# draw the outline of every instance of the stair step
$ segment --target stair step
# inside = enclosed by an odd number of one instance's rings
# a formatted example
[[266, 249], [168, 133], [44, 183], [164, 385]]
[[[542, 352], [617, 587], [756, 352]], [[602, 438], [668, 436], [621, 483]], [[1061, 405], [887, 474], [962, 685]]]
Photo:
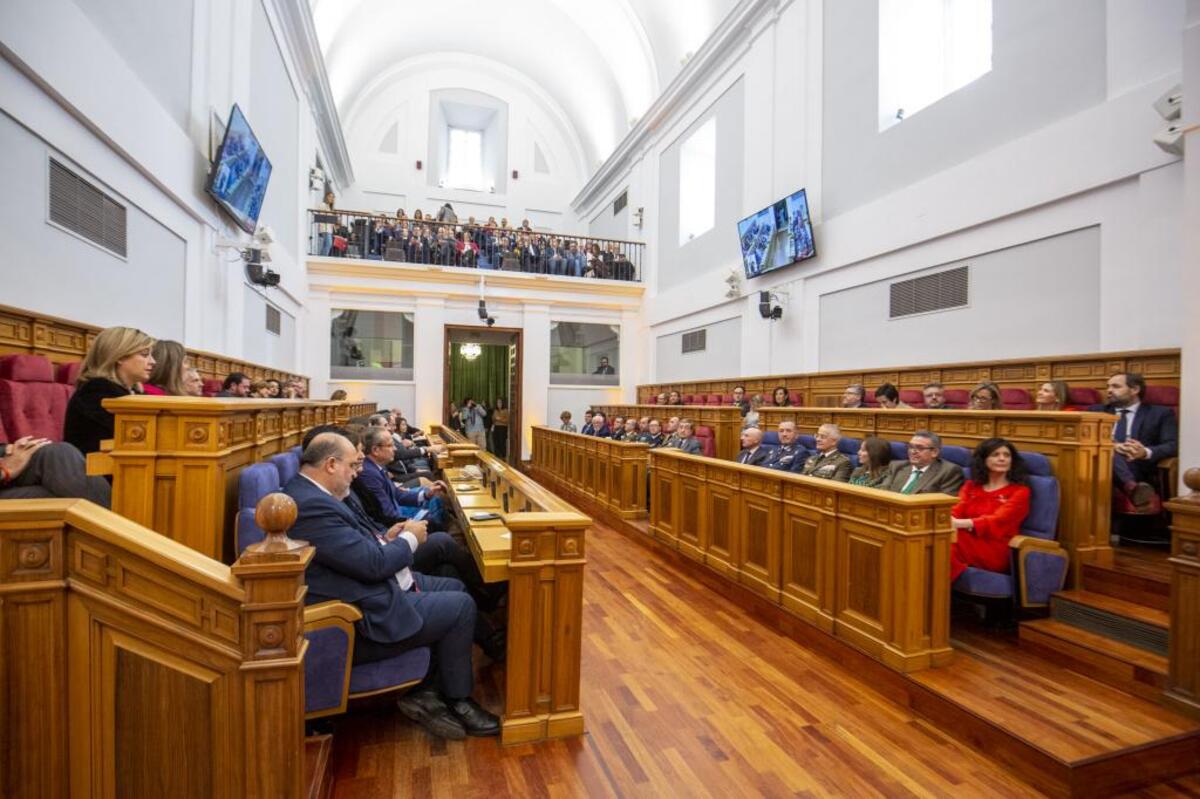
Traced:
[[1084, 591], [1065, 591], [1051, 596], [1051, 619], [1163, 656], [1168, 653], [1169, 622], [1167, 612], [1101, 594]]
[[1053, 619], [1041, 619], [1022, 623], [1019, 628], [1020, 646], [1050, 657], [1056, 662], [1076, 672], [1125, 691], [1153, 701], [1160, 701], [1166, 685], [1168, 662], [1165, 657]]
[[1163, 611], [1169, 610], [1170, 583], [1168, 575], [1160, 574], [1158, 569], [1143, 568], [1139, 563], [1119, 559], [1112, 562], [1086, 562], [1082, 564], [1082, 588], [1087, 591], [1104, 595]]

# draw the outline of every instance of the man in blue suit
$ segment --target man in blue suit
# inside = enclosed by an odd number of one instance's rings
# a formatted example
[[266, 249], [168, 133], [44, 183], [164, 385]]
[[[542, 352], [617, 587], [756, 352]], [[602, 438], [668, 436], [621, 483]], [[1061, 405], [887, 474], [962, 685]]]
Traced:
[[338, 600], [356, 605], [364, 617], [356, 623], [354, 662], [358, 664], [382, 660], [418, 646], [432, 646], [437, 664], [437, 677], [398, 701], [400, 712], [440, 737], [460, 739], [468, 735], [487, 736], [499, 733], [499, 720], [469, 697], [473, 687], [471, 651], [477, 606], [458, 580], [428, 576], [411, 571], [414, 555], [427, 536], [420, 521], [394, 525], [382, 535], [361, 520], [345, 502], [358, 465], [358, 450], [344, 435], [326, 431], [314, 437], [301, 456], [301, 471], [283, 489], [297, 503], [298, 515], [290, 534], [313, 545], [316, 552], [306, 571], [307, 603]]
[[1155, 512], [1160, 501], [1152, 484], [1158, 462], [1177, 455], [1178, 437], [1177, 421], [1173, 412], [1168, 408], [1143, 404], [1142, 399], [1146, 385], [1142, 375], [1135, 373], [1119, 373], [1110, 377], [1107, 384], [1107, 404], [1090, 406], [1088, 410], [1115, 414], [1119, 417], [1113, 429], [1112, 438], [1114, 443], [1113, 476], [1114, 488], [1126, 494], [1138, 512]]
[[388, 466], [394, 461], [395, 445], [393, 437], [385, 426], [369, 426], [364, 434], [364, 451], [367, 455], [361, 472], [355, 479], [355, 487], [372, 515], [389, 524], [406, 519], [420, 518], [428, 521], [430, 527], [436, 530], [444, 530], [446, 521], [442, 497], [446, 491], [444, 485], [436, 483], [427, 487], [418, 489], [406, 489], [397, 487], [389, 475]]

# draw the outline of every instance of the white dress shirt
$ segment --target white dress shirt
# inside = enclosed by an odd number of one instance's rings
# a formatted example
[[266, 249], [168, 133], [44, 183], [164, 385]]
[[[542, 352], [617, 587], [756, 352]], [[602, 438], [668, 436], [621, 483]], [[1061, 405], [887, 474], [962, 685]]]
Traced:
[[[1140, 401], [1122, 409], [1117, 409], [1118, 416], [1121, 416], [1118, 420], [1113, 429], [1113, 437], [1115, 441], [1118, 426], [1122, 420], [1126, 423], [1125, 432], [1125, 436], [1126, 440], [1132, 437], [1135, 416], [1140, 408]], [[1146, 451], [1145, 459], [1151, 458], [1151, 449], [1143, 444]], [[1127, 411], [1122, 417], [1121, 415], [1121, 410]]]

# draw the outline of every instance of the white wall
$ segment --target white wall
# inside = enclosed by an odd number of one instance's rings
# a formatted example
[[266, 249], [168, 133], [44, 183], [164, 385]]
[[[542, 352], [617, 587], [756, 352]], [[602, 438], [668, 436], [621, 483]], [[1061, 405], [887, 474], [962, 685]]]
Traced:
[[[742, 321], [740, 317], [736, 317], [660, 336], [656, 340], [656, 368], [657, 380], [664, 382], [718, 378], [730, 375], [741, 374], [741, 347]], [[700, 329], [706, 330], [706, 347], [704, 351], [682, 353], [682, 335]]]

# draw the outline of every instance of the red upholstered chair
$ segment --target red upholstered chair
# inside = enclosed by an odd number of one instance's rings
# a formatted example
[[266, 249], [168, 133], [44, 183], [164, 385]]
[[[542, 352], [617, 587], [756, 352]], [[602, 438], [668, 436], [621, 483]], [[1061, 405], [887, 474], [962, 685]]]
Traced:
[[203, 381], [202, 392], [203, 396], [208, 397], [216, 396], [219, 392], [223, 390], [223, 381], [215, 379], [204, 379]]
[[646, 399], [644, 404], [657, 405], [657, 395], [651, 395]]
[[1144, 398], [1148, 404], [1169, 407], [1178, 416], [1179, 402], [1179, 388], [1175, 386], [1168, 386], [1159, 385], [1155, 386], [1146, 386]]
[[864, 404], [870, 408], [878, 408], [879, 404], [877, 399], [869, 389], [864, 396]]
[[969, 391], [962, 389], [945, 389], [944, 394], [945, 400], [947, 407], [957, 409], [964, 409], [968, 407], [970, 396]]
[[681, 404], [686, 405], [691, 405], [695, 404], [694, 400], [696, 400], [692, 394], [682, 394], [681, 397]]
[[707, 405], [721, 405], [726, 404], [723, 395], [714, 393], [707, 396]]
[[1100, 391], [1093, 388], [1083, 387], [1070, 387], [1068, 390], [1068, 405], [1081, 408], [1086, 408], [1092, 405], [1104, 404], [1104, 399]]
[[13, 440], [7, 433], [4, 426], [4, 415], [3, 411], [0, 411], [0, 442], [4, 443], [8, 443]]
[[1016, 388], [1001, 388], [1001, 402], [1005, 410], [1032, 410], [1035, 406], [1031, 396], [1026, 389]]
[[16, 439], [28, 435], [61, 441], [67, 403], [72, 391], [71, 387], [54, 381], [54, 365], [42, 356], [21, 354], [0, 358], [0, 415], [4, 416], [7, 433]]
[[733, 398], [731, 394], [722, 394], [718, 395], [715, 395], [719, 397], [719, 401], [715, 404], [722, 405], [731, 405], [733, 401]]
[[712, 428], [704, 425], [697, 425], [695, 429], [696, 438], [700, 441], [702, 448], [702, 454], [707, 457], [715, 457], [715, 436]]
[[789, 392], [789, 400], [792, 406], [803, 406], [803, 395], [799, 392]]
[[915, 389], [900, 389], [899, 392], [900, 401], [914, 408], [924, 408], [923, 392]]
[[56, 382], [74, 387], [82, 366], [82, 362], [76, 361], [74, 362], [61, 363], [56, 366], [55, 375]]

